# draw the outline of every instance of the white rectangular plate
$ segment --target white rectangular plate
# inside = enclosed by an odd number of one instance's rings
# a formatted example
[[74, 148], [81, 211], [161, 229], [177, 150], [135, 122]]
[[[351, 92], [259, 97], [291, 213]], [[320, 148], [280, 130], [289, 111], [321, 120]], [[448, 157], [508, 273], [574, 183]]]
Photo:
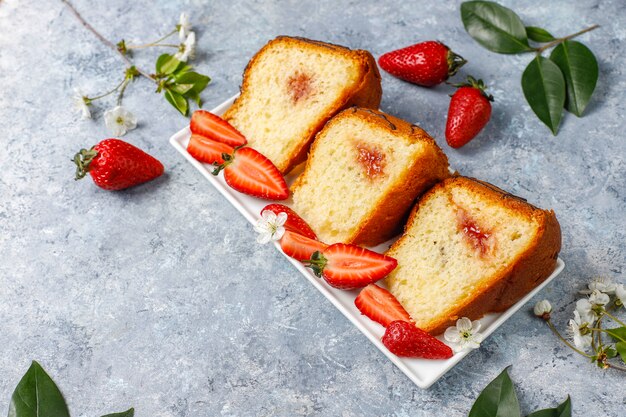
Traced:
[[[283, 254], [302, 275], [316, 288], [365, 335], [368, 339], [419, 387], [428, 388], [470, 352], [466, 351], [457, 353], [451, 358], [447, 360], [428, 360], [397, 357], [388, 351], [381, 341], [384, 331], [384, 327], [360, 314], [353, 302], [359, 291], [346, 291], [335, 289], [316, 277], [300, 263]], [[213, 167], [195, 160], [186, 150], [191, 131], [186, 127], [172, 136], [169, 143], [178, 151], [195, 167], [205, 176], [208, 180], [253, 226], [260, 217], [259, 213], [268, 202], [245, 195], [234, 190], [225, 183], [222, 175], [217, 177], [212, 175]], [[540, 285], [503, 313], [487, 315], [480, 320], [482, 327], [482, 333], [487, 337], [560, 273], [564, 267], [564, 262], [559, 258], [554, 272]], [[230, 107], [237, 96], [234, 96], [210, 111], [220, 116]], [[381, 252], [388, 248], [392, 240], [372, 249]], [[285, 177], [289, 185], [294, 179], [296, 174], [292, 173]], [[281, 254], [280, 245], [275, 242], [275, 246]], [[280, 203], [289, 205], [289, 201]]]

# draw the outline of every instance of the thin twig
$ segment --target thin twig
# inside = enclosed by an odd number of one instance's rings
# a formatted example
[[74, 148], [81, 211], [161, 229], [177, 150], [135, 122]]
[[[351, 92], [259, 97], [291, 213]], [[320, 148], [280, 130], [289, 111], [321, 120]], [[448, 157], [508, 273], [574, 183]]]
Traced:
[[555, 40], [535, 50], [539, 54], [540, 54], [547, 49], [551, 47], [559, 44], [565, 41], [576, 37], [588, 32], [596, 29], [600, 27], [598, 24], [596, 24], [587, 28], [570, 35]]
[[127, 49], [137, 49], [144, 48], [157, 45], [160, 42], [177, 33], [178, 31], [179, 30], [175, 30], [163, 36], [157, 40], [153, 42], [141, 45], [126, 45]]
[[[118, 50], [117, 46], [107, 39], [102, 35], [92, 26], [86, 21], [72, 4], [67, 0], [61, 0], [70, 10], [81, 23], [84, 27], [94, 34], [101, 42], [111, 49], [118, 53], [126, 63], [128, 67], [134, 66], [133, 62], [124, 54]], [[156, 83], [158, 83], [154, 77], [148, 73], [135, 66], [140, 74]]]

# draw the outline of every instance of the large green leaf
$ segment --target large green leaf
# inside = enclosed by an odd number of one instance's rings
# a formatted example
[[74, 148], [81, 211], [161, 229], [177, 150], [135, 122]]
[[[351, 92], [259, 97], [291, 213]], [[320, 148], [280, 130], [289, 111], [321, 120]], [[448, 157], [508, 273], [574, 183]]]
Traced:
[[527, 26], [526, 29], [527, 37], [532, 40], [536, 42], [542, 43], [549, 42], [556, 39], [546, 30], [542, 28], [533, 26]]
[[130, 408], [129, 410], [123, 412], [108, 414], [101, 417], [134, 417], [134, 408]]
[[511, 10], [496, 3], [485, 1], [469, 1], [461, 4], [461, 17], [466, 30], [474, 39], [486, 48], [494, 52], [509, 54], [524, 52], [532, 50], [528, 43], [526, 29], [520, 18]]
[[619, 327], [617, 328], [605, 329], [608, 334], [618, 341], [625, 342], [626, 342], [626, 327]]
[[550, 128], [555, 136], [562, 117], [566, 92], [565, 81], [560, 69], [555, 63], [548, 59], [539, 55], [532, 60], [526, 68], [522, 76], [522, 86], [524, 94], [531, 108], [538, 117], [543, 122]]
[[580, 118], [591, 97], [595, 88], [597, 82], [599, 70], [597, 61], [594, 55], [586, 46], [579, 42], [568, 40], [558, 45], [551, 53], [550, 59], [558, 65], [564, 75], [567, 86], [567, 94], [566, 109]]
[[500, 375], [493, 380], [481, 393], [478, 397], [471, 409], [468, 417], [520, 417], [521, 415], [519, 404], [514, 388], [513, 384], [509, 376], [506, 367]]
[[9, 408], [8, 417], [69, 417], [69, 412], [63, 396], [54, 382], [50, 377], [38, 363], [33, 361], [30, 367], [18, 384], [12, 396]]
[[568, 395], [567, 399], [556, 408], [546, 409], [537, 411], [528, 415], [527, 417], [571, 417], [571, 401], [569, 395]]

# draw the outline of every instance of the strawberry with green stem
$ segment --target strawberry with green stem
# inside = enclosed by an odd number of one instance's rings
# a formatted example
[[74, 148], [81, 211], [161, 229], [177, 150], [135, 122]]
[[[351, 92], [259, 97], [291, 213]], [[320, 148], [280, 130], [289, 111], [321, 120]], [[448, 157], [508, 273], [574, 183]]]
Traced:
[[448, 145], [454, 148], [458, 148], [463, 146], [475, 137], [486, 125], [490, 119], [492, 109], [491, 104], [493, 97], [485, 92], [486, 87], [482, 80], [477, 80], [470, 76], [468, 76], [467, 82], [453, 85], [458, 88], [451, 98], [446, 125], [445, 135]]

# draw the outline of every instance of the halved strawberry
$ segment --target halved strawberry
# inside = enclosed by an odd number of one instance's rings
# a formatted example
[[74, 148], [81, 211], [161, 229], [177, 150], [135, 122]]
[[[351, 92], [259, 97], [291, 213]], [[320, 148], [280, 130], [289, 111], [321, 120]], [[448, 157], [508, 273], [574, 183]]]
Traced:
[[315, 252], [308, 261], [304, 262], [306, 266], [311, 267], [316, 275], [325, 279], [328, 284], [336, 288], [349, 290], [364, 287], [388, 275], [397, 265], [396, 259], [352, 244], [336, 243], [319, 252]]
[[[261, 213], [268, 210], [276, 214], [278, 214], [282, 212], [287, 214], [287, 220], [284, 225], [285, 230], [290, 230], [312, 239], [317, 239], [317, 236], [307, 223], [294, 211], [290, 208], [282, 204], [277, 203], [273, 203], [264, 207], [261, 211]], [[310, 259], [309, 255], [306, 259]]]
[[313, 254], [318, 251], [322, 251], [329, 246], [322, 242], [315, 240], [309, 238], [294, 232], [286, 230], [280, 241], [281, 248], [285, 254], [297, 260], [302, 262], [310, 259]]
[[380, 287], [374, 284], [370, 284], [361, 291], [355, 300], [355, 304], [361, 313], [384, 326], [387, 327], [391, 322], [399, 320], [412, 322], [411, 317], [394, 295], [387, 290]]
[[236, 148], [234, 154], [223, 159], [226, 160], [213, 171], [213, 175], [217, 175], [223, 169], [225, 182], [234, 189], [243, 193], [260, 198], [270, 200], [286, 200], [289, 196], [289, 191], [284, 178], [274, 164], [267, 158], [254, 149], [247, 147]]
[[453, 352], [451, 348], [428, 333], [416, 327], [411, 323], [399, 320], [389, 324], [382, 339], [382, 343], [393, 353], [398, 356], [411, 357], [416, 357], [428, 359], [447, 359], [453, 357]]
[[218, 142], [197, 134], [192, 134], [188, 145], [187, 150], [194, 158], [202, 162], [210, 164], [216, 163], [219, 164], [225, 163], [222, 157], [223, 153], [230, 154], [234, 153], [234, 148], [224, 143]]
[[247, 142], [246, 138], [236, 129], [229, 123], [220, 117], [205, 110], [197, 110], [192, 115], [190, 123], [190, 129], [193, 133], [198, 134], [222, 143], [235, 147], [245, 145]]

